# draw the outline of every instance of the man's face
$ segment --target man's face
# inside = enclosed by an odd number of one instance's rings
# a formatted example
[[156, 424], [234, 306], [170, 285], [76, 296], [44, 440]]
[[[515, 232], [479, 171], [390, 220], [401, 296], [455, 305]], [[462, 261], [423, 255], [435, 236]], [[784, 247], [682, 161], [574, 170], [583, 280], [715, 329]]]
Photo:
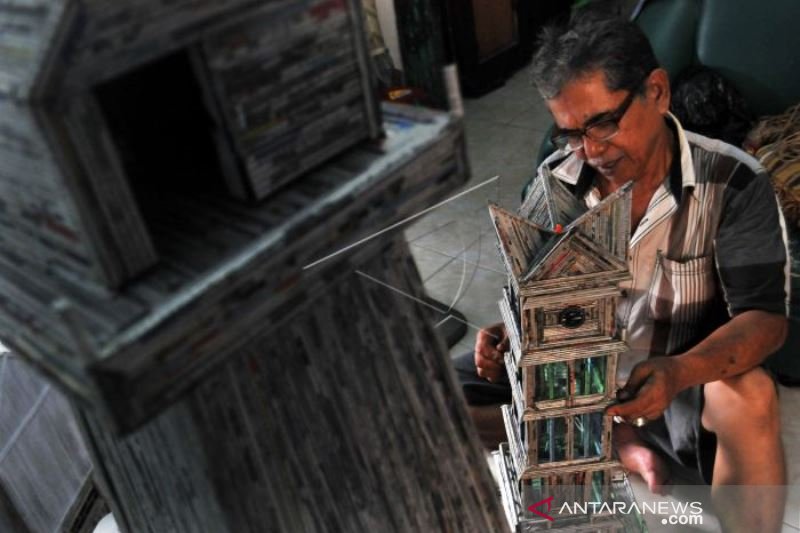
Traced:
[[[658, 155], [659, 141], [665, 127], [663, 117], [669, 106], [669, 88], [666, 73], [660, 69], [653, 72], [643, 83], [645, 90], [644, 96], [636, 95], [618, 122], [619, 131], [607, 141], [596, 141], [584, 136], [583, 147], [576, 151], [576, 155], [598, 171], [600, 175], [620, 185], [630, 180], [638, 180], [647, 175], [647, 170]], [[601, 120], [623, 105], [630, 92], [625, 90], [611, 92], [606, 86], [604, 73], [597, 71], [567, 83], [557, 96], [546, 101], [547, 105], [553, 116], [557, 127], [562, 130], [573, 130], [582, 128]]]

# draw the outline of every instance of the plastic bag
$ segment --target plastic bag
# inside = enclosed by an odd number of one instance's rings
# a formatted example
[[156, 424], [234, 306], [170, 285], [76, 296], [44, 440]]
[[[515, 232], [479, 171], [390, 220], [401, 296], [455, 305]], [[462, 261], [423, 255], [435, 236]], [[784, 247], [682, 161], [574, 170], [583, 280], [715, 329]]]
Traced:
[[676, 78], [673, 84], [671, 111], [678, 118], [685, 129], [713, 138], [720, 139], [736, 146], [741, 146], [753, 122], [753, 116], [743, 98], [735, 88], [717, 72], [707, 67], [695, 66], [683, 70]]

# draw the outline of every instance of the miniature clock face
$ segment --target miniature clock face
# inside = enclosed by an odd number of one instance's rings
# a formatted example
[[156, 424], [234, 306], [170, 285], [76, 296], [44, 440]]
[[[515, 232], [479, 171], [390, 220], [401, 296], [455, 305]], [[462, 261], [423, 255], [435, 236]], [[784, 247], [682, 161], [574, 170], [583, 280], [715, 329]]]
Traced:
[[559, 322], [563, 327], [571, 329], [577, 328], [584, 324], [586, 318], [586, 314], [583, 308], [576, 306], [569, 306], [560, 311], [558, 317]]

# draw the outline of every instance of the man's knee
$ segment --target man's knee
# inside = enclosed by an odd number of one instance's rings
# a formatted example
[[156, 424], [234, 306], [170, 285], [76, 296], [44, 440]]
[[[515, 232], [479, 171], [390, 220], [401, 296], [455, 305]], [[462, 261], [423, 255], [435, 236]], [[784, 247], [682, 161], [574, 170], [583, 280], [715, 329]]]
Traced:
[[778, 399], [774, 381], [762, 368], [758, 367], [739, 375], [705, 384], [704, 389], [705, 404], [702, 415], [702, 421], [705, 428], [717, 433], [725, 427], [757, 427], [762, 430], [777, 429], [779, 424]]

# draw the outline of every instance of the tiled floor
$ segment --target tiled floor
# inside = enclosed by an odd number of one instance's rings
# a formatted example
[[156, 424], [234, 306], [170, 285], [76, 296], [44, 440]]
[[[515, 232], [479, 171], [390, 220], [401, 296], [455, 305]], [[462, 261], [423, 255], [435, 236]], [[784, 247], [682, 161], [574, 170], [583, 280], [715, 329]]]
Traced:
[[[498, 257], [487, 206], [490, 201], [510, 209], [518, 207], [521, 187], [533, 173], [534, 158], [549, 120], [546, 108], [527, 80], [527, 74], [523, 69], [503, 87], [477, 100], [465, 100], [467, 139], [472, 176], [465, 189], [478, 185], [498, 175], [496, 179], [432, 212], [405, 232], [430, 296], [455, 307], [466, 315], [468, 321], [476, 327], [500, 321], [497, 305], [499, 287], [504, 283], [505, 271]], [[453, 354], [469, 350], [474, 342], [476, 329], [472, 326], [467, 336], [453, 350]]]
[[[497, 302], [505, 277], [504, 269], [498, 257], [487, 208], [490, 201], [512, 210], [518, 208], [520, 188], [533, 173], [535, 156], [544, 133], [551, 122], [550, 116], [535, 90], [529, 85], [527, 71], [523, 69], [510, 79], [505, 86], [479, 99], [465, 101], [467, 140], [473, 177], [464, 189], [481, 184], [494, 177], [498, 178], [434, 211], [406, 230], [406, 234], [429, 295], [465, 314], [471, 325], [467, 336], [452, 349], [451, 354], [456, 355], [472, 349], [477, 328], [500, 320]], [[784, 437], [791, 490], [784, 520], [784, 532], [800, 531], [800, 418], [794, 415], [800, 410], [800, 389], [781, 389], [781, 403]], [[649, 500], [649, 495], [641, 480], [633, 479], [634, 489], [639, 500]], [[703, 527], [695, 531], [715, 531], [717, 522], [713, 516], [706, 514]], [[651, 532], [676, 531], [650, 519], [648, 525]]]

